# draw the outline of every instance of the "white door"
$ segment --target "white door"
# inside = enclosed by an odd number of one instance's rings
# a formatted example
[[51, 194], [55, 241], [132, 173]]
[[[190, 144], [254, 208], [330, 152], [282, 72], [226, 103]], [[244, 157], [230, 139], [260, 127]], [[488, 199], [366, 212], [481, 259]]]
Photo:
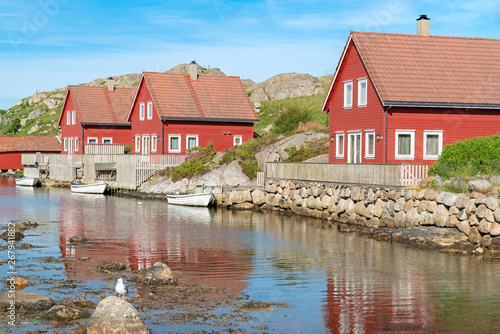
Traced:
[[361, 132], [358, 132], [354, 133], [349, 133], [348, 152], [348, 163], [361, 163]]
[[73, 154], [74, 152], [73, 138], [69, 138], [68, 141], [68, 154]]
[[142, 138], [142, 154], [150, 154], [150, 139], [149, 135], [143, 135]]

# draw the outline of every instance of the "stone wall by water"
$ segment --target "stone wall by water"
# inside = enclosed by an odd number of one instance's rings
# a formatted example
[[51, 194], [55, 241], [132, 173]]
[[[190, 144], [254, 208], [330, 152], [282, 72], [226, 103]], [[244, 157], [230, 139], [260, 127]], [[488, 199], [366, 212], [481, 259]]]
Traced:
[[469, 194], [457, 194], [429, 189], [421, 190], [396, 190], [366, 187], [348, 186], [334, 186], [317, 183], [267, 180], [264, 189], [236, 189], [226, 191], [222, 198], [222, 204], [238, 209], [250, 209], [255, 208], [279, 211], [289, 211], [298, 214], [369, 227], [389, 227], [398, 228], [418, 226], [433, 226], [457, 229], [466, 236], [471, 244], [480, 245], [487, 248], [500, 250], [500, 204], [497, 197], [488, 197], [476, 192]]

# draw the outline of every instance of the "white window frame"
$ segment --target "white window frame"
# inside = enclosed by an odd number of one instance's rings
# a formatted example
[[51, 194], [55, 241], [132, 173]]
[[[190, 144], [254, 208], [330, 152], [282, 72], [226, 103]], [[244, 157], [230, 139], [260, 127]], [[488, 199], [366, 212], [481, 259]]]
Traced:
[[153, 105], [151, 101], [147, 102], [147, 118], [148, 120], [152, 120], [153, 116]]
[[67, 145], [68, 141], [66, 137], [65, 137], [63, 141], [64, 145], [64, 152], [67, 152], [68, 150]]
[[[347, 145], [348, 150], [347, 157], [347, 162], [350, 163], [362, 163], [362, 131], [360, 130], [356, 130], [354, 131], [347, 131], [348, 136], [347, 137], [348, 140]], [[357, 161], [353, 161], [353, 159], [351, 156], [351, 149], [353, 148], [351, 144], [351, 136], [358, 136], [360, 137], [359, 144], [360, 147], [354, 147], [358, 149], [359, 151], [359, 162]]]
[[105, 141], [109, 140], [110, 142], [111, 143], [106, 143], [109, 144], [113, 144], [113, 138], [111, 137], [103, 137], [102, 140], [102, 144], [106, 144]]
[[151, 138], [149, 134], [145, 135], [142, 135], [142, 154], [150, 154], [151, 152]]
[[136, 153], [140, 153], [141, 147], [141, 136], [139, 135], [135, 135], [134, 139], [135, 147], [135, 151]]
[[74, 109], [71, 113], [72, 115], [71, 124], [74, 125], [76, 124], [76, 112]]
[[[233, 146], [241, 146], [243, 143], [243, 136], [241, 135], [234, 135], [233, 138]], [[240, 144], [237, 144], [237, 140], [239, 137]]]
[[144, 120], [145, 118], [145, 106], [144, 102], [140, 102], [142, 103], [139, 103], [139, 120]]
[[[358, 80], [358, 107], [366, 107], [367, 105], [367, 79], [365, 78], [361, 78], [359, 79]], [[364, 83], [365, 88], [363, 89], [362, 90], [362, 86]], [[364, 102], [362, 101], [363, 99], [364, 97]]]
[[158, 136], [156, 134], [152, 134], [154, 135], [151, 135], [151, 141], [150, 145], [151, 149], [151, 152], [157, 152], [157, 144]]
[[[168, 138], [168, 152], [171, 153], [181, 153], [181, 149], [182, 145], [181, 144], [181, 140], [182, 136], [180, 135], [169, 135]], [[178, 138], [179, 140], [179, 148], [177, 149], [172, 149], [171, 144], [171, 139], [173, 138]]]
[[[347, 80], [349, 81], [344, 81], [344, 108], [352, 108], [353, 100], [353, 84], [352, 80]], [[349, 93], [348, 87], [350, 87], [350, 91]], [[350, 103], [348, 103], [349, 101], [350, 98]]]
[[[345, 136], [344, 132], [336, 132], [335, 135], [335, 158], [338, 159], [344, 159], [345, 145]], [[339, 146], [340, 138], [342, 138], [342, 150], [340, 153]]]
[[[397, 129], [396, 131], [395, 129], [395, 159], [398, 160], [414, 160], [415, 158], [415, 130], [401, 130]], [[410, 135], [410, 154], [408, 155], [399, 154], [398, 149], [399, 148], [398, 141], [399, 135]]]
[[186, 150], [189, 149], [190, 149], [189, 144], [189, 140], [193, 138], [196, 140], [196, 143], [194, 147], [200, 146], [199, 145], [199, 135], [186, 135]]
[[69, 154], [73, 154], [74, 153], [74, 149], [73, 142], [74, 142], [73, 137], [69, 137], [68, 140], [68, 150]]
[[[423, 159], [426, 160], [437, 160], [442, 152], [443, 144], [443, 130], [424, 130], [423, 149]], [[439, 141], [438, 146], [439, 144], [438, 151], [438, 155], [431, 155], [427, 154], [427, 135], [438, 135]]]
[[[96, 145], [98, 142], [98, 137], [88, 137], [87, 140], [87, 144], [94, 144], [95, 142]], [[92, 139], [94, 142], [94, 143], [92, 143], [91, 142]]]
[[77, 137], [74, 138], [75, 147], [74, 151], [77, 152], [79, 151], [79, 138]]
[[70, 125], [71, 123], [71, 111], [67, 111], [66, 114], [67, 119], [67, 123], [65, 124]]
[[[365, 130], [365, 159], [374, 159], [375, 157], [375, 143], [376, 139], [375, 132], [374, 130]], [[373, 153], [371, 154], [369, 154], [369, 136], [373, 136]]]

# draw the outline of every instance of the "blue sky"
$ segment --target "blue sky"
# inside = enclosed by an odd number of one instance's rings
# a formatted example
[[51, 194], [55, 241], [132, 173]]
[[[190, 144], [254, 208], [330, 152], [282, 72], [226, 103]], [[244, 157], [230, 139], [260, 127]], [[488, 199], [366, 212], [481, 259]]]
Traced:
[[320, 0], [202, 0], [164, 1], [95, 0], [81, 1], [59, 0], [25, 0], [20, 1], [1, 1], [0, 6], [0, 109], [7, 109], [21, 99], [39, 91], [47, 91], [73, 84], [85, 83], [97, 78], [146, 71], [165, 71], [178, 64], [195, 60], [202, 66], [218, 67], [228, 75], [236, 75], [259, 82], [279, 73], [298, 72], [320, 76], [334, 71], [350, 30], [415, 34], [416, 20], [423, 13], [430, 17], [431, 34], [491, 38], [500, 38], [500, 1], [457, 0], [453, 1], [424, 0], [420, 1], [378, 0], [328, 1]]

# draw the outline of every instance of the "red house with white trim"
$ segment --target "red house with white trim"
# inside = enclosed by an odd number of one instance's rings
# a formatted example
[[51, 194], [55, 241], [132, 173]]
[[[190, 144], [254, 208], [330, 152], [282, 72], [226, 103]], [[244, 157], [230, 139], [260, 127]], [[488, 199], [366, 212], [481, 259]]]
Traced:
[[84, 154], [85, 147], [81, 143], [90, 144], [130, 144], [131, 140], [131, 125], [127, 120], [127, 116], [136, 91], [136, 88], [115, 88], [111, 79], [107, 87], [99, 86], [68, 86], [68, 91], [66, 97], [58, 123], [61, 128], [61, 152], [64, 154]]
[[494, 39], [436, 36], [429, 36], [429, 19], [423, 15], [417, 20], [417, 35], [362, 32], [351, 32], [338, 65], [331, 85], [323, 106], [323, 111], [329, 113], [330, 138], [329, 163], [415, 163], [432, 164], [439, 156], [445, 145], [471, 137], [492, 135], [500, 132], [500, 39]]
[[150, 72], [144, 72], [138, 86], [136, 96], [133, 102], [127, 120], [132, 124], [132, 153], [139, 154], [185, 154], [187, 149], [198, 146], [206, 146], [211, 140], [218, 152], [249, 140], [253, 138], [253, 124], [258, 121], [258, 117], [243, 86], [239, 77], [231, 76], [199, 75], [197, 71], [197, 64], [193, 61], [190, 65], [190, 74], [185, 74]]
[[22, 160], [22, 154], [34, 154], [38, 152], [45, 154], [61, 154], [61, 142], [57, 137], [47, 136], [15, 136], [13, 137], [0, 137], [0, 171], [12, 169], [12, 170], [19, 169], [23, 169]]

